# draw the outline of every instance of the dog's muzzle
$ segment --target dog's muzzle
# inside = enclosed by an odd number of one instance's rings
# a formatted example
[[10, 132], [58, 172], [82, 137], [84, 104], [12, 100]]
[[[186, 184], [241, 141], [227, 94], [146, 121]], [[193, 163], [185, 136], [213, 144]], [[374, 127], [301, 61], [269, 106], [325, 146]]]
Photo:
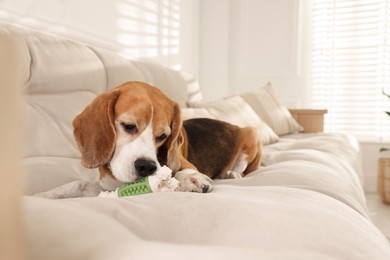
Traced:
[[141, 159], [137, 159], [134, 164], [137, 174], [142, 177], [146, 177], [155, 173], [157, 169], [157, 165], [155, 161], [151, 160]]

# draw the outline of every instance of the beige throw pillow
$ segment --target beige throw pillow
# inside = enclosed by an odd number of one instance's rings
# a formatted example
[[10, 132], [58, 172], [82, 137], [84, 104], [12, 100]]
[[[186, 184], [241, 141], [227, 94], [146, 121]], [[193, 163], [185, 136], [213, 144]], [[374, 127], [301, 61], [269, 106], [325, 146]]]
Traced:
[[295, 133], [302, 131], [303, 129], [296, 121], [288, 110], [280, 101], [271, 83], [269, 83], [262, 87], [255, 90], [240, 94], [240, 95], [245, 101], [268, 126], [270, 126], [275, 133], [280, 136], [283, 135]]
[[[261, 137], [263, 144], [268, 144], [273, 143], [279, 140], [278, 136], [274, 132], [269, 126], [260, 119], [252, 108], [239, 96], [235, 96], [215, 101], [201, 104], [197, 104], [197, 108], [183, 108], [183, 117], [188, 119], [192, 113], [192, 118], [199, 117], [206, 117], [213, 118], [227, 122], [238, 126], [243, 127], [251, 126], [257, 129], [258, 132]], [[211, 116], [207, 116], [208, 113]]]

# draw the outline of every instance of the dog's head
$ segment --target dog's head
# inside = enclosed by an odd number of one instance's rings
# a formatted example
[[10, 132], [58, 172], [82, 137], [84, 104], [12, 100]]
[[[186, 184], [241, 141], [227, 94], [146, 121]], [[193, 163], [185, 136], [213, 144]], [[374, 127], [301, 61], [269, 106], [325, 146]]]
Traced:
[[112, 174], [119, 182], [127, 182], [136, 181], [139, 177], [151, 175], [162, 165], [166, 165], [176, 172], [180, 166], [179, 149], [182, 138], [181, 133], [182, 124], [179, 105], [167, 97], [158, 89], [142, 82], [129, 82], [98, 96], [73, 120], [74, 136], [82, 155], [82, 164], [88, 168], [104, 167], [106, 169], [111, 169]]

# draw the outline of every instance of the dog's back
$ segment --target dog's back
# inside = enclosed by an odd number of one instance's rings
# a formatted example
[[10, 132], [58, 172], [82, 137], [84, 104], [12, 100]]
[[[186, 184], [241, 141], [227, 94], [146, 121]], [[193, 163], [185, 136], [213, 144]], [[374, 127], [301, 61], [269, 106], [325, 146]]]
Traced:
[[[243, 128], [219, 120], [204, 118], [197, 118], [184, 121], [183, 126], [187, 136], [188, 142], [186, 149], [187, 155], [187, 159], [197, 167], [199, 171], [207, 175], [212, 178], [222, 177], [227, 172], [233, 168], [242, 153], [244, 148], [242, 145], [243, 141], [242, 130]], [[258, 139], [256, 138], [251, 140], [254, 144], [258, 143]]]

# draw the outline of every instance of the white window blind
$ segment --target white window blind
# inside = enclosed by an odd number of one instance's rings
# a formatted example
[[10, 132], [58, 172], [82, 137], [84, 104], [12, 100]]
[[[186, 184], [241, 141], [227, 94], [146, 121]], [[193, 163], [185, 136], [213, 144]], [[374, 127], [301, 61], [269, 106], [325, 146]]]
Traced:
[[362, 139], [377, 140], [390, 139], [390, 117], [383, 112], [389, 109], [390, 100], [382, 95], [382, 87], [390, 93], [390, 0], [314, 0], [312, 10], [312, 70], [311, 74], [312, 92], [312, 106], [329, 109], [325, 121], [325, 131], [349, 132]]
[[157, 60], [163, 64], [180, 70], [180, 0], [124, 0], [118, 4], [117, 9], [120, 15], [118, 18], [118, 26], [122, 29], [122, 33], [118, 37], [119, 42], [124, 47], [121, 54], [129, 58], [149, 58]]
[[52, 34], [63, 36], [77, 42], [85, 43], [111, 50], [131, 59], [137, 58], [147, 58], [173, 68], [180, 68], [180, 24], [181, 20], [180, 13], [181, 0], [85, 0], [81, 1], [69, 0], [56, 1], [48, 0], [0, 0], [0, 20]]

